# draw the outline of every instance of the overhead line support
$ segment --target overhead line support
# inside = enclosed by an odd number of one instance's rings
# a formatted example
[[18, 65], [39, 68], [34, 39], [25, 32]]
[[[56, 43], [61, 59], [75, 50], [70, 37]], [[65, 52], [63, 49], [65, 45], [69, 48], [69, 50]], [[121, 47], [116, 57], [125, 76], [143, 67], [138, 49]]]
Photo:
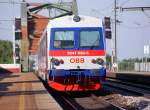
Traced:
[[139, 10], [143, 11], [146, 10], [150, 10], [150, 7], [124, 7], [126, 8], [121, 8], [121, 11], [135, 11]]

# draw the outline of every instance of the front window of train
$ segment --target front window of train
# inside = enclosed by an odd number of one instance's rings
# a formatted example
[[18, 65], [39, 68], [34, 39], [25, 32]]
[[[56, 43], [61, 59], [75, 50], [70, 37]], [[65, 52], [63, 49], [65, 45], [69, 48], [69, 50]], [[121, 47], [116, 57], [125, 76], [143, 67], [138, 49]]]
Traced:
[[100, 45], [100, 35], [99, 31], [80, 31], [80, 47], [86, 47], [84, 48], [88, 47], [86, 48], [91, 48], [91, 49], [95, 47], [99, 47]]
[[54, 41], [54, 47], [57, 48], [74, 48], [74, 41], [75, 43], [74, 36], [74, 31], [57, 31], [55, 32]]

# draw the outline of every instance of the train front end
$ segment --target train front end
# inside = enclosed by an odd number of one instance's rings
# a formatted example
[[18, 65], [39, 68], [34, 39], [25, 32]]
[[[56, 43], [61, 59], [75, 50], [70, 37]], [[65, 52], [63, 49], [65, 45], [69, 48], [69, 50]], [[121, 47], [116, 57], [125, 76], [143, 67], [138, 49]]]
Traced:
[[100, 20], [96, 18], [91, 17], [83, 16], [79, 18], [81, 20], [77, 21], [73, 21], [74, 17], [72, 16], [67, 16], [69, 17], [65, 17], [58, 19], [57, 19], [53, 22], [51, 22], [49, 26], [54, 26], [50, 28], [48, 28], [49, 32], [49, 51], [48, 55], [49, 73], [48, 75], [49, 79], [49, 86], [59, 91], [85, 91], [98, 90], [102, 87], [101, 83], [105, 78], [106, 74], [105, 61], [106, 63], [105, 56], [105, 42], [103, 32], [102, 24]]

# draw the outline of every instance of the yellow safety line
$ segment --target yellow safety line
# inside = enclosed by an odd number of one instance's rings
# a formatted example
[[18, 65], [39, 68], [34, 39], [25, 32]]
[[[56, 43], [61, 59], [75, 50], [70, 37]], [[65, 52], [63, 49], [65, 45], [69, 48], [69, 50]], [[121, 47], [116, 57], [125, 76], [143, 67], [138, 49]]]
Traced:
[[[21, 94], [23, 95], [20, 95], [19, 100], [19, 110], [25, 110], [25, 95]], [[26, 89], [26, 84], [24, 83], [22, 83], [22, 87], [21, 90], [23, 93]]]

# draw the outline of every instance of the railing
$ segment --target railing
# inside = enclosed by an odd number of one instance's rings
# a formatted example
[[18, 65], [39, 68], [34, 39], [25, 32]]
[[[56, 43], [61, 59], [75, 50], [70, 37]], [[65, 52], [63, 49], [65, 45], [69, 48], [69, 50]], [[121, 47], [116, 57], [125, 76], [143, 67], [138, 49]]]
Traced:
[[148, 63], [139, 63], [131, 61], [132, 62], [118, 62], [118, 64], [116, 68], [112, 67], [108, 65], [107, 68], [108, 71], [112, 71], [113, 72], [118, 71], [123, 72], [121, 71], [126, 72], [136, 72], [134, 71], [139, 72], [150, 72], [150, 62]]

